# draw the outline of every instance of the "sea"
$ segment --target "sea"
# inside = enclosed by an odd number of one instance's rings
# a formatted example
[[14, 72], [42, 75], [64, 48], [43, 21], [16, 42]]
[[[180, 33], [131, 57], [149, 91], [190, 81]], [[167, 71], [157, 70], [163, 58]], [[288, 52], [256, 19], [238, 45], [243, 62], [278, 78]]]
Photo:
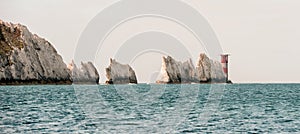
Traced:
[[10, 133], [300, 133], [300, 84], [172, 84], [168, 85], [160, 84], [139, 84], [135, 85], [38, 85], [16, 86], [0, 86], [0, 132], [5, 134]]

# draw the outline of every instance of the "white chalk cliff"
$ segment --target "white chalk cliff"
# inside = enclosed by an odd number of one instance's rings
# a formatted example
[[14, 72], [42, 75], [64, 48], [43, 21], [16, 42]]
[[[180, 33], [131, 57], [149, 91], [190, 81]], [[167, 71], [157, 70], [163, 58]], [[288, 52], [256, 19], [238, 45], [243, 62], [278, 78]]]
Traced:
[[81, 62], [81, 66], [79, 69], [74, 62], [73, 60], [68, 66], [68, 70], [69, 69], [71, 73], [71, 77], [74, 84], [98, 84], [99, 79], [99, 75], [97, 70], [94, 65], [90, 62], [85, 63]]
[[20, 24], [15, 24], [4, 22], [0, 19], [0, 84], [71, 84], [70, 74], [65, 63], [64, 63], [62, 58], [57, 52], [53, 46], [46, 40], [42, 38], [37, 35], [33, 34], [24, 26]]
[[161, 71], [161, 78], [156, 82], [159, 83], [211, 83], [224, 83], [226, 82], [225, 78], [225, 74], [223, 72], [222, 67], [220, 62], [214, 61], [210, 59], [204, 54], [200, 54], [199, 60], [198, 60], [196, 68], [194, 66], [191, 59], [183, 63], [176, 60], [169, 56], [167, 57], [163, 57]]
[[109, 84], [122, 84], [137, 83], [137, 79], [134, 70], [127, 64], [121, 64], [116, 61], [117, 60], [111, 59], [110, 60], [110, 64], [108, 68], [106, 68], [106, 75], [107, 79], [106, 83]]

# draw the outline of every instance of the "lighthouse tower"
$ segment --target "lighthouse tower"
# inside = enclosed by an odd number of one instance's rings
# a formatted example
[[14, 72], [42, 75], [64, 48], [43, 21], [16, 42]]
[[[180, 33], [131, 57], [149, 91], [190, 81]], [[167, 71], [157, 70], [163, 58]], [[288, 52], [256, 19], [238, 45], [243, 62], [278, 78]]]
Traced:
[[228, 63], [229, 59], [228, 61], [229, 54], [221, 54], [221, 62], [223, 69], [224, 74], [225, 72], [226, 82], [227, 83], [229, 83], [230, 82], [228, 78]]

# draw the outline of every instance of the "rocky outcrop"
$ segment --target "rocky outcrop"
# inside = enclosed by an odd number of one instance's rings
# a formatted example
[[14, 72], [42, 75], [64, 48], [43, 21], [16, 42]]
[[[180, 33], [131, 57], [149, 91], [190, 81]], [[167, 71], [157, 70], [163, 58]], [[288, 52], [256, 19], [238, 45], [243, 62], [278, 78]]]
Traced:
[[126, 65], [118, 63], [116, 60], [112, 59], [110, 59], [110, 64], [108, 68], [106, 68], [106, 75], [107, 79], [106, 83], [109, 84], [127, 84], [132, 83], [137, 84], [137, 79], [134, 71], [127, 63]]
[[169, 57], [163, 57], [162, 60], [161, 76], [160, 80], [157, 81], [157, 83], [190, 83], [195, 81], [195, 69], [191, 59], [185, 62], [179, 62], [172, 58], [173, 57], [167, 56]]
[[156, 82], [159, 83], [167, 83], [171, 84], [176, 83], [224, 83], [226, 82], [225, 78], [225, 74], [223, 72], [222, 67], [220, 62], [214, 61], [210, 59], [204, 54], [200, 54], [199, 60], [198, 60], [196, 68], [194, 66], [191, 59], [183, 63], [175, 60], [171, 57], [170, 56], [166, 57], [163, 57], [162, 63], [161, 74], [161, 78]]
[[200, 82], [209, 83], [207, 82], [218, 83], [226, 83], [226, 78], [224, 72], [223, 72], [221, 63], [217, 61], [212, 61], [214, 60], [209, 59], [209, 57], [204, 54], [200, 54], [199, 60], [198, 60], [196, 68], [196, 77], [195, 79]]
[[24, 26], [19, 24], [15, 24], [4, 22], [0, 19], [0, 84], [71, 84], [70, 74], [65, 63], [64, 63], [62, 58], [55, 49], [49, 42], [42, 38], [37, 35], [33, 34]]
[[73, 60], [68, 66], [69, 71], [70, 70], [72, 78], [73, 84], [98, 84], [99, 80], [99, 75], [97, 70], [94, 65], [90, 62], [85, 63], [81, 62], [81, 66], [79, 69], [74, 62]]

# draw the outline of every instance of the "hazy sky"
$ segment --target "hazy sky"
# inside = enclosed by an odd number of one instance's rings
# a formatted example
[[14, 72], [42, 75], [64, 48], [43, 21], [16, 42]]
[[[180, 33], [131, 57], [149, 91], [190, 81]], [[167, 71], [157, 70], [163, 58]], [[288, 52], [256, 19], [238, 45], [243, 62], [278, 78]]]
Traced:
[[[230, 61], [230, 78], [235, 82], [300, 82], [300, 57], [298, 52], [300, 51], [300, 0], [194, 0], [183, 0], [188, 4], [200, 12], [208, 21], [215, 32], [224, 51], [231, 54]], [[86, 1], [64, 0], [2, 0], [0, 6], [0, 19], [11, 22], [24, 24], [34, 33], [49, 40], [63, 57], [66, 63], [70, 62], [73, 58], [77, 43], [82, 32], [93, 17], [94, 17], [105, 8], [118, 0], [92, 0]], [[161, 63], [161, 54], [148, 53], [137, 58], [131, 65], [137, 71], [138, 79], [142, 82], [146, 82], [152, 80], [151, 76], [159, 70]], [[105, 81], [104, 67], [108, 66], [108, 60], [103, 60], [107, 57], [116, 57], [114, 51], [109, 49], [116, 49], [107, 45], [96, 54], [94, 61], [101, 75], [101, 81]], [[138, 25], [147, 23], [156, 24], [159, 22], [160, 26], [166, 25], [165, 30], [180, 29], [176, 25], [166, 21], [160, 21], [153, 19], [145, 18], [143, 19], [137, 19], [124, 24], [123, 28], [133, 27]], [[186, 43], [191, 43], [196, 41], [182, 29], [182, 36], [186, 37]], [[202, 49], [187, 48], [194, 49], [191, 53], [194, 63], [198, 53], [205, 51]], [[122, 35], [122, 26], [111, 34]], [[105, 44], [117, 43], [114, 38], [108, 38]], [[176, 59], [184, 60], [187, 55], [183, 55], [183, 57], [177, 56]], [[130, 32], [142, 30], [134, 27], [135, 30], [129, 30]], [[130, 43], [129, 40], [123, 44]], [[135, 43], [135, 40], [130, 41]], [[138, 37], [143, 38], [143, 36]]]

